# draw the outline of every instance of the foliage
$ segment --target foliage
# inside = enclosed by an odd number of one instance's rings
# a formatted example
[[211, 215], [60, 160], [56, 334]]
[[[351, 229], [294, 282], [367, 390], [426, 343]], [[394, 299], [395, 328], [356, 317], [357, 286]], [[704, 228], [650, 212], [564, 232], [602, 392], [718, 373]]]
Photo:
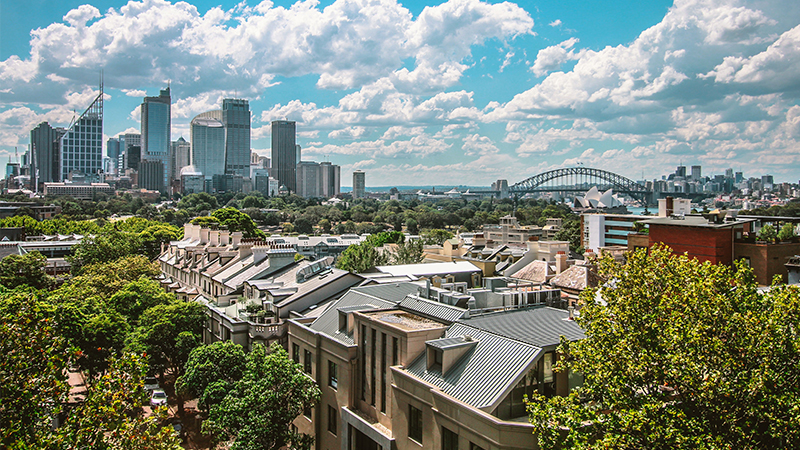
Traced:
[[224, 394], [215, 401], [211, 400], [218, 396], [213, 394], [221, 391], [226, 392], [232, 387], [235, 382], [241, 379], [246, 367], [246, 356], [241, 346], [229, 341], [221, 341], [197, 347], [190, 354], [185, 366], [183, 375], [176, 381], [176, 390], [192, 398], [200, 398], [199, 405], [201, 409], [207, 411], [210, 406], [221, 401]]
[[608, 282], [602, 287], [584, 291], [578, 323], [586, 330], [585, 340], [561, 343], [556, 370], [571, 370], [585, 375], [584, 385], [566, 397], [546, 399], [536, 394], [528, 408], [541, 448], [571, 448], [582, 449], [637, 448], [663, 449], [686, 448], [719, 449], [740, 448], [763, 449], [800, 447], [800, 385], [800, 336], [796, 327], [800, 320], [800, 291], [796, 286], [775, 286], [763, 294], [759, 292], [752, 271], [741, 264], [735, 268], [698, 262], [685, 256], [673, 256], [668, 248], [656, 245], [648, 253], [642, 250], [629, 254], [626, 266], [607, 258], [600, 260], [599, 271]]
[[219, 207], [219, 203], [215, 197], [207, 193], [203, 192], [204, 193], [189, 194], [184, 197], [178, 202], [177, 207], [179, 209], [189, 210], [196, 215], [206, 211], [213, 211]]
[[200, 303], [178, 301], [173, 303], [156, 305], [144, 311], [139, 320], [139, 325], [129, 338], [128, 347], [136, 351], [146, 353], [150, 359], [150, 366], [159, 370], [162, 374], [169, 370], [177, 376], [181, 375], [184, 366], [192, 350], [200, 345], [203, 326], [206, 320], [205, 309]]
[[128, 283], [138, 280], [141, 276], [154, 277], [161, 273], [157, 266], [142, 255], [135, 255], [124, 257], [108, 262], [96, 262], [83, 267], [80, 275], [72, 278], [61, 287], [51, 294], [51, 298], [65, 300], [69, 299], [78, 300], [83, 300], [90, 297], [108, 298], [125, 287]]
[[580, 227], [580, 220], [577, 218], [573, 218], [569, 219], [565, 218], [562, 222], [561, 228], [556, 232], [555, 239], [561, 241], [565, 241], [569, 242], [570, 250], [577, 253], [582, 253], [583, 249], [581, 243], [581, 237], [582, 231]]
[[787, 241], [792, 239], [796, 235], [795, 232], [794, 224], [790, 223], [785, 223], [781, 228], [777, 235], [777, 239], [783, 241]]
[[303, 373], [300, 366], [289, 359], [286, 351], [276, 343], [268, 351], [263, 345], [256, 345], [247, 356], [246, 370], [243, 378], [235, 383], [233, 388], [220, 403], [211, 407], [208, 420], [203, 424], [204, 431], [210, 433], [219, 440], [228, 442], [230, 450], [277, 450], [286, 446], [290, 448], [302, 448], [310, 443], [313, 438], [293, 431], [290, 426], [292, 422], [303, 410], [314, 406], [320, 400], [320, 392], [314, 381]]
[[97, 313], [89, 315], [79, 322], [80, 329], [79, 334], [73, 336], [72, 342], [82, 350], [78, 362], [82, 368], [89, 371], [90, 375], [102, 373], [108, 368], [109, 358], [121, 355], [130, 327], [123, 316], [119, 313], [111, 309], [105, 309]]
[[46, 258], [38, 252], [33, 252], [22, 255], [10, 255], [0, 260], [0, 285], [9, 289], [13, 289], [19, 286], [27, 285], [37, 289], [46, 289], [50, 287], [54, 284], [53, 278], [47, 275], [43, 270], [46, 264]]
[[193, 219], [191, 223], [196, 225], [207, 226], [213, 224], [224, 226], [231, 232], [242, 231], [245, 238], [265, 238], [264, 233], [257, 229], [255, 222], [248, 215], [234, 208], [229, 207], [220, 209], [215, 211], [209, 216], [200, 217]]
[[444, 241], [445, 241], [454, 237], [453, 233], [446, 230], [438, 229], [432, 229], [424, 233], [423, 233], [421, 237], [424, 245], [443, 245]]
[[369, 236], [366, 240], [371, 245], [375, 247], [380, 247], [388, 243], [401, 243], [406, 239], [403, 233], [396, 231], [391, 231], [389, 232], [383, 232]]
[[770, 224], [766, 224], [759, 230], [758, 235], [758, 239], [770, 243], [774, 243], [777, 238], [777, 233], [774, 227]]
[[27, 446], [35, 447], [35, 443], [43, 440], [50, 430], [50, 415], [59, 412], [69, 390], [65, 374], [70, 352], [67, 342], [54, 331], [52, 313], [42, 309], [43, 305], [34, 293], [25, 293], [11, 298], [5, 297], [0, 304], [0, 387], [0, 447]]
[[377, 266], [388, 264], [388, 257], [375, 247], [369, 241], [365, 241], [358, 244], [350, 245], [339, 257], [336, 263], [336, 267], [340, 269], [349, 271], [352, 273], [363, 273], [371, 271]]
[[406, 227], [409, 234], [414, 235], [418, 235], [419, 233], [419, 227], [418, 222], [414, 219], [408, 219], [406, 222]]
[[107, 303], [111, 307], [126, 317], [132, 323], [136, 323], [143, 312], [152, 307], [159, 305], [167, 305], [176, 301], [174, 295], [165, 291], [158, 282], [147, 276], [143, 275], [137, 280], [128, 283], [120, 290], [111, 295]]
[[423, 244], [421, 239], [417, 239], [413, 240], [408, 240], [397, 245], [397, 247], [392, 257], [392, 264], [415, 264], [420, 263], [424, 260], [423, 253]]
[[136, 413], [140, 410], [141, 400], [144, 395], [143, 380], [147, 364], [142, 357], [134, 354], [126, 354], [121, 357], [112, 359], [108, 373], [95, 380], [89, 387], [83, 404], [71, 412], [62, 427], [57, 430], [56, 447], [67, 448], [115, 449], [134, 450], [181, 450], [176, 433], [169, 427], [161, 427], [161, 423], [166, 419], [166, 408], [158, 410], [151, 416], [146, 418]]

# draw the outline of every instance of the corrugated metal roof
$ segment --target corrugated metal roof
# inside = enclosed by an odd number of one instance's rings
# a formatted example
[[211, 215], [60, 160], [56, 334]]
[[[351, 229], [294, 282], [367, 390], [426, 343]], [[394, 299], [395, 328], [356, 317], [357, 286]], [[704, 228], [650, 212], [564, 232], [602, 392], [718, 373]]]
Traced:
[[423, 353], [405, 370], [410, 374], [428, 383], [436, 386], [447, 394], [479, 409], [492, 408], [501, 400], [502, 394], [524, 373], [528, 370], [542, 350], [534, 346], [475, 328], [462, 323], [455, 323], [446, 331], [446, 339], [469, 334], [477, 343], [472, 349], [468, 350], [454, 366], [443, 376], [439, 369], [427, 370], [427, 356]]
[[415, 295], [408, 295], [398, 306], [402, 309], [422, 315], [452, 323], [462, 318], [467, 310], [460, 308], [446, 304], [421, 298]]
[[503, 336], [521, 341], [539, 347], [545, 347], [559, 345], [561, 335], [572, 341], [586, 338], [584, 332], [574, 320], [568, 320], [568, 311], [544, 306], [508, 311], [476, 316], [466, 319], [461, 319], [459, 322]]
[[314, 321], [308, 326], [313, 330], [327, 335], [347, 345], [353, 345], [354, 343], [352, 336], [345, 332], [339, 331], [339, 308], [351, 308], [358, 307], [357, 310], [374, 309], [382, 309], [394, 307], [397, 302], [387, 301], [381, 299], [361, 292], [363, 288], [352, 288]]
[[454, 337], [444, 338], [427, 341], [426, 342], [427, 345], [440, 349], [447, 349], [454, 348], [467, 345], [476, 345], [477, 341], [470, 336], [467, 338], [464, 336], [458, 336]]
[[442, 275], [460, 273], [480, 272], [480, 268], [467, 261], [455, 261], [451, 262], [445, 262], [425, 264], [414, 264], [387, 266], [381, 266], [375, 267], [378, 271], [391, 274], [395, 276], [404, 275], [422, 276], [435, 275]]
[[397, 303], [401, 301], [410, 294], [418, 292], [419, 286], [408, 282], [398, 282], [400, 283], [363, 286], [352, 289], [370, 296], [380, 299]]

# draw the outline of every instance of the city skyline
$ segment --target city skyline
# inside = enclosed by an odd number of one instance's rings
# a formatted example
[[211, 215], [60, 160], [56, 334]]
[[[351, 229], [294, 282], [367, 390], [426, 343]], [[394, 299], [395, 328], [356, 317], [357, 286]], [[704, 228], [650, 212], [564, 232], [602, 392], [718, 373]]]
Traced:
[[[453, 0], [446, 2], [339, 1], [254, 3], [170, 2], [69, 1], [45, 7], [41, 0], [19, 5], [3, 0], [0, 58], [0, 158], [27, 147], [31, 130], [43, 121], [63, 128], [95, 98], [100, 69], [104, 71], [104, 139], [139, 130], [141, 100], [169, 84], [172, 90], [172, 138], [190, 138], [189, 123], [198, 114], [218, 107], [223, 98], [249, 99], [252, 116], [252, 149], [269, 156], [271, 120], [297, 121], [297, 143], [303, 147], [303, 160], [332, 161], [346, 174], [359, 169], [369, 172], [375, 186], [420, 184], [487, 185], [502, 177], [512, 184], [542, 171], [581, 163], [637, 179], [659, 178], [679, 165], [703, 165], [703, 174], [724, 173], [728, 167], [754, 177], [772, 173], [776, 182], [800, 179], [800, 82], [795, 75], [800, 62], [800, 14], [790, 1], [623, 1], [601, 6], [590, 2], [506, 3]], [[26, 14], [30, 7], [43, 14]]]

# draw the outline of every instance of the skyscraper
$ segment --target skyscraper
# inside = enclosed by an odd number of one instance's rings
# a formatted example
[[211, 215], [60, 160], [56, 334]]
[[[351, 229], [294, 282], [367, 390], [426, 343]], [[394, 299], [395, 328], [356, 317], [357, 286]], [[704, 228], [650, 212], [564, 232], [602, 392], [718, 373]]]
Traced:
[[271, 138], [271, 152], [272, 176], [278, 180], [280, 184], [286, 186], [292, 192], [296, 192], [296, 167], [298, 162], [296, 159], [296, 123], [293, 121], [272, 121], [271, 126], [272, 135]]
[[365, 198], [365, 172], [359, 170], [353, 171], [353, 191], [352, 195], [353, 199]]
[[89, 180], [99, 179], [99, 173], [102, 169], [103, 147], [103, 86], [101, 82], [99, 94], [79, 118], [73, 121], [67, 130], [59, 140], [59, 163], [60, 181], [69, 179], [69, 175], [72, 171], [84, 173]]
[[59, 181], [59, 172], [60, 168], [59, 157], [59, 141], [66, 131], [64, 128], [54, 128], [50, 126], [48, 122], [43, 122], [31, 131], [31, 176], [32, 183], [36, 185], [46, 182], [52, 182]]
[[320, 197], [321, 195], [320, 189], [321, 185], [321, 173], [320, 166], [318, 163], [310, 161], [302, 161], [297, 164], [296, 175], [296, 179], [297, 195], [307, 198], [314, 197]]
[[176, 141], [172, 141], [171, 159], [172, 173], [171, 177], [173, 181], [181, 179], [181, 168], [191, 165], [191, 145], [182, 136]]
[[340, 193], [340, 166], [331, 164], [330, 162], [320, 162], [321, 174], [321, 189], [320, 196], [328, 198], [336, 196]]
[[191, 123], [191, 164], [195, 167], [196, 171], [202, 173], [206, 179], [212, 179], [214, 175], [221, 175], [225, 173], [225, 128], [222, 122], [222, 110], [204, 112], [195, 117]]
[[699, 181], [702, 177], [702, 169], [700, 165], [695, 165], [691, 166], [691, 179], [697, 181]]
[[234, 175], [249, 176], [250, 162], [250, 131], [250, 119], [249, 101], [242, 99], [223, 99], [222, 115], [222, 119], [225, 129], [225, 173]]
[[[141, 107], [142, 160], [153, 161], [160, 161], [162, 169], [162, 181], [157, 185], [149, 183], [143, 188], [165, 190], [170, 184], [170, 178], [172, 174], [170, 153], [171, 147], [171, 104], [170, 87], [160, 91], [159, 97], [145, 97]], [[152, 180], [148, 176], [146, 180]]]

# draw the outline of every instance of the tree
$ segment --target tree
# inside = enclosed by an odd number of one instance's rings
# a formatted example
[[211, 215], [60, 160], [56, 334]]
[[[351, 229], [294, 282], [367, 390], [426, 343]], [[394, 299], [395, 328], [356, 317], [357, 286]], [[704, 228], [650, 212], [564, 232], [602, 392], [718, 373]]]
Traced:
[[406, 226], [407, 230], [411, 235], [415, 235], [419, 234], [419, 229], [418, 222], [414, 219], [408, 219], [406, 222]]
[[228, 442], [230, 450], [277, 450], [286, 446], [293, 449], [305, 448], [314, 440], [311, 436], [299, 434], [291, 429], [291, 423], [303, 411], [316, 405], [320, 398], [320, 391], [313, 381], [302, 372], [300, 365], [290, 360], [286, 351], [276, 343], [268, 351], [263, 345], [256, 345], [247, 356], [247, 366], [244, 376], [224, 398], [220, 403], [211, 407], [208, 420], [203, 424], [203, 431], [213, 435], [217, 440]]
[[0, 304], [0, 387], [0, 447], [7, 448], [24, 447], [34, 448], [49, 432], [51, 414], [57, 414], [69, 391], [65, 373], [71, 351], [66, 340], [54, 331], [52, 313], [43, 310], [43, 305], [33, 293], [24, 293], [4, 298]]
[[416, 264], [422, 262], [424, 258], [423, 255], [423, 245], [422, 240], [418, 239], [413, 240], [409, 240], [397, 244], [397, 248], [392, 258], [392, 264]]
[[136, 234], [132, 233], [119, 231], [113, 228], [93, 236], [86, 237], [73, 247], [73, 251], [72, 255], [67, 257], [73, 267], [73, 273], [79, 275], [83, 266], [98, 263], [109, 262], [124, 257], [138, 254], [142, 246], [142, 241]]
[[796, 286], [775, 286], [760, 294], [752, 271], [741, 263], [734, 268], [696, 261], [685, 256], [672, 256], [669, 248], [658, 246], [628, 254], [627, 264], [616, 263], [609, 257], [599, 261], [599, 270], [606, 283], [581, 295], [582, 308], [577, 321], [586, 332], [586, 339], [575, 342], [562, 341], [556, 371], [570, 370], [585, 375], [584, 385], [566, 397], [547, 399], [535, 394], [528, 408], [541, 448], [603, 449], [608, 448], [649, 448], [654, 449], [697, 448], [716, 449], [739, 448], [759, 449], [800, 448], [800, 383], [800, 338], [796, 329], [800, 319], [800, 291]]
[[766, 224], [759, 230], [758, 234], [758, 238], [763, 241], [770, 243], [774, 243], [777, 238], [777, 233], [775, 229], [772, 225]]
[[220, 402], [225, 395], [220, 396], [216, 395], [219, 391], [226, 392], [232, 388], [234, 383], [242, 378], [246, 367], [246, 358], [243, 348], [239, 345], [229, 341], [220, 341], [207, 345], [199, 346], [191, 352], [185, 365], [183, 374], [176, 382], [176, 391], [191, 398], [199, 398], [198, 406], [203, 410], [208, 411], [209, 407]]
[[167, 305], [162, 304], [149, 308], [141, 315], [138, 326], [129, 340], [128, 347], [134, 351], [146, 353], [150, 359], [150, 366], [160, 371], [162, 375], [167, 371], [172, 372], [176, 377], [180, 376], [192, 350], [200, 345], [203, 327], [206, 320], [205, 309], [200, 303], [178, 301]]
[[50, 287], [54, 284], [53, 278], [47, 275], [43, 270], [46, 264], [46, 258], [38, 252], [33, 252], [22, 255], [10, 255], [0, 260], [0, 285], [10, 289], [25, 285], [38, 289], [46, 289]]
[[441, 229], [432, 229], [422, 235], [422, 240], [425, 245], [443, 245], [444, 241], [448, 240], [454, 236], [451, 232]]
[[347, 270], [353, 273], [365, 273], [371, 271], [377, 266], [387, 264], [388, 260], [387, 256], [374, 247], [370, 241], [365, 241], [358, 244], [350, 245], [339, 257], [336, 263], [336, 267], [343, 270]]
[[138, 279], [127, 284], [120, 290], [113, 294], [108, 300], [107, 304], [118, 312], [124, 315], [132, 324], [136, 323], [143, 312], [152, 307], [159, 305], [167, 305], [176, 301], [175, 296], [165, 291], [158, 282], [146, 276], [142, 276]]
[[785, 223], [781, 228], [777, 235], [777, 239], [783, 241], [787, 241], [792, 239], [795, 235], [794, 224], [790, 223]]

